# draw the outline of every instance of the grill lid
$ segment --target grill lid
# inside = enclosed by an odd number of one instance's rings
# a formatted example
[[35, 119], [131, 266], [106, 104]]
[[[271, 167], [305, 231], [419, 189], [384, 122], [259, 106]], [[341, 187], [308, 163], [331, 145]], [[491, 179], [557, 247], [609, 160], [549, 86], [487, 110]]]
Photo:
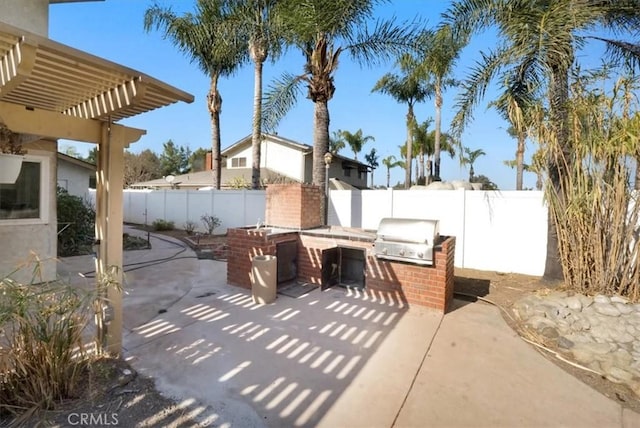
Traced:
[[400, 218], [383, 218], [379, 224], [377, 235], [378, 240], [398, 242], [415, 243], [421, 243], [433, 245], [439, 240], [439, 220], [431, 220]]

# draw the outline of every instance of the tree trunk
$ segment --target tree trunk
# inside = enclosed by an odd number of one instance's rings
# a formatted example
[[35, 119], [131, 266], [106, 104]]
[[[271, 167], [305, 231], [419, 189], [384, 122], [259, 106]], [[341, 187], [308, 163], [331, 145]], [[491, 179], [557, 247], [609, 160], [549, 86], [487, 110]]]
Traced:
[[425, 161], [424, 150], [425, 149], [421, 148], [418, 155], [419, 163], [419, 171], [418, 178], [421, 182], [425, 177]]
[[391, 168], [387, 167], [387, 180], [386, 187], [389, 188], [390, 186], [390, 169]]
[[470, 164], [469, 175], [469, 181], [470, 183], [473, 182], [474, 172], [473, 164]]
[[[323, 189], [325, 188], [325, 181], [329, 179], [327, 169], [324, 160], [324, 156], [329, 148], [329, 124], [330, 120], [328, 106], [328, 101], [324, 100], [319, 100], [314, 103], [314, 138], [313, 159], [312, 182], [314, 185], [319, 186]], [[322, 197], [320, 206], [322, 218], [328, 223], [328, 195], [321, 191]]]
[[262, 76], [263, 62], [257, 60], [255, 63], [255, 68], [254, 99], [254, 105], [252, 129], [252, 189], [258, 189], [261, 187], [260, 174], [261, 150], [261, 142], [262, 138], [261, 131], [262, 101]]
[[436, 181], [440, 181], [440, 172], [441, 150], [441, 110], [443, 102], [442, 95], [442, 90], [439, 79], [436, 83], [435, 90], [435, 125], [434, 158], [434, 176]]
[[516, 159], [516, 190], [522, 190], [523, 188], [524, 159], [525, 143], [525, 134], [522, 132], [518, 132], [518, 138], [516, 154], [515, 161]]
[[[559, 153], [551, 154], [547, 159], [549, 183], [547, 191], [556, 193], [560, 206], [565, 205], [566, 197], [562, 180], [570, 174], [569, 167], [574, 162], [568, 134], [568, 112], [567, 107], [569, 88], [567, 67], [561, 66], [552, 67], [549, 97], [550, 95], [550, 121], [556, 135]], [[548, 280], [562, 280], [564, 276], [560, 257], [556, 222], [551, 209], [549, 209], [547, 251], [545, 269], [543, 277]]]
[[212, 146], [212, 167], [213, 189], [220, 189], [221, 183], [221, 156], [220, 115], [222, 99], [217, 88], [218, 75], [211, 75], [210, 88], [207, 98], [210, 115], [211, 124]]
[[409, 189], [411, 186], [411, 180], [412, 158], [412, 144], [413, 146], [412, 129], [413, 123], [415, 119], [412, 104], [409, 104], [408, 108], [407, 119], [407, 131], [406, 154], [406, 159], [405, 182], [405, 189]]

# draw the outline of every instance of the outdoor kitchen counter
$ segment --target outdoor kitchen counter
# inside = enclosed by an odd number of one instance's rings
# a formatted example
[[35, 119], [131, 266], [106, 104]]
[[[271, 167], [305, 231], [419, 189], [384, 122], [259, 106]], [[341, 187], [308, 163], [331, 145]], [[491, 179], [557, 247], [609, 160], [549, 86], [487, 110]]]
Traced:
[[374, 242], [376, 238], [376, 232], [360, 229], [337, 227], [326, 227], [324, 228], [308, 229], [300, 231], [300, 234], [335, 239], [343, 239], [353, 241]]
[[285, 234], [296, 233], [318, 237], [337, 239], [342, 239], [355, 241], [374, 242], [376, 238], [376, 232], [361, 229], [337, 227], [336, 226], [315, 228], [311, 229], [299, 229], [270, 226], [263, 226], [254, 230], [264, 233], [267, 238], [270, 238]]

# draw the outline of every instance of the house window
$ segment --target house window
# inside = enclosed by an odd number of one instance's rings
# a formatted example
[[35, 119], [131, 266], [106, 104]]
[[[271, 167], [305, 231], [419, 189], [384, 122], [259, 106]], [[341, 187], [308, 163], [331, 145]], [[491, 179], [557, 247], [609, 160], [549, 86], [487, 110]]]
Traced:
[[344, 171], [344, 176], [347, 177], [351, 177], [351, 170], [350, 168], [346, 168], [342, 171]]
[[241, 168], [246, 167], [247, 159], [246, 157], [236, 157], [231, 159], [231, 167], [234, 168]]
[[22, 164], [21, 173], [14, 184], [0, 184], [0, 223], [15, 224], [29, 224], [46, 222], [48, 218], [47, 200], [48, 190], [47, 186], [48, 170], [48, 159], [39, 158], [32, 156], [26, 156]]

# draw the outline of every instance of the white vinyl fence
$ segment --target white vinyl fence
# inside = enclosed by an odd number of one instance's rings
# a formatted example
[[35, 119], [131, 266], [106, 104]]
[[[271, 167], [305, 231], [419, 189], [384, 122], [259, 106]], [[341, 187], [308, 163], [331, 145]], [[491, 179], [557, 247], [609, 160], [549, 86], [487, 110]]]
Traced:
[[398, 190], [330, 191], [329, 224], [375, 230], [383, 217], [431, 219], [439, 220], [440, 235], [452, 235], [456, 237], [455, 266], [461, 267], [502, 272], [510, 272], [541, 276], [544, 272], [547, 237], [547, 208], [543, 201], [543, 192], [533, 191]]
[[[220, 219], [221, 224], [214, 233], [226, 233], [227, 228], [240, 227], [257, 224], [260, 220], [264, 221], [265, 207], [265, 190], [185, 190], [181, 189], [171, 190], [142, 190], [126, 189], [123, 196], [124, 222], [150, 225], [158, 219], [174, 222], [176, 228], [182, 229], [187, 221], [191, 221], [196, 224], [196, 230], [203, 232], [206, 230], [200, 216], [207, 215], [212, 215]], [[91, 196], [95, 202], [95, 191], [91, 191]]]
[[[433, 219], [439, 220], [440, 234], [456, 236], [455, 266], [491, 271], [519, 273], [539, 276], [543, 274], [546, 255], [547, 229], [547, 211], [542, 192], [531, 191], [399, 190], [331, 190], [328, 224], [376, 230], [381, 219], [387, 217]], [[200, 217], [205, 214], [214, 215], [223, 223], [214, 233], [225, 233], [228, 228], [248, 226], [265, 220], [265, 192], [250, 190], [212, 190], [202, 191], [178, 189], [174, 190], [124, 190], [124, 222], [151, 225], [155, 219], [172, 220], [177, 228], [182, 228], [187, 220], [194, 222], [200, 231], [205, 231]]]

